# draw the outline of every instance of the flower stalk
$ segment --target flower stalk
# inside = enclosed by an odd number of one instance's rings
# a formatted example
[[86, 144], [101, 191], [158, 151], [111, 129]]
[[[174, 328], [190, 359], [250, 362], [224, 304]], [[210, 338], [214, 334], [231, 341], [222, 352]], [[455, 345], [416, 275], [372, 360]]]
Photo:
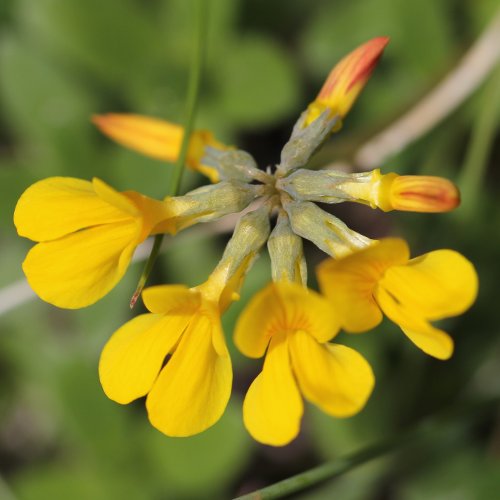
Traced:
[[[193, 131], [199, 97], [199, 93], [205, 57], [205, 52], [208, 27], [207, 18], [208, 4], [207, 0], [196, 0], [195, 16], [196, 20], [196, 31], [195, 44], [192, 57], [191, 64], [186, 101], [186, 117], [184, 123], [184, 132], [178, 157], [172, 175], [169, 192], [169, 196], [175, 196], [179, 194], [180, 187], [189, 147], [190, 138]], [[130, 302], [130, 309], [134, 307], [149, 277], [159, 253], [164, 237], [163, 233], [155, 236], [153, 246]]]

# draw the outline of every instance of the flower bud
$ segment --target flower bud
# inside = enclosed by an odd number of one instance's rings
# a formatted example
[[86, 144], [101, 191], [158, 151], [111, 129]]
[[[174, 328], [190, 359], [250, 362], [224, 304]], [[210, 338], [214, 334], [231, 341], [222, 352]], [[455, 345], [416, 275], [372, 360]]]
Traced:
[[205, 284], [201, 285], [204, 289], [204, 293], [208, 296], [214, 297], [219, 303], [221, 310], [225, 310], [230, 302], [239, 299], [239, 292], [245, 276], [251, 267], [260, 250], [267, 240], [270, 230], [269, 217], [270, 205], [266, 203], [259, 208], [246, 214], [239, 219], [232, 236], [227, 245], [221, 259]]
[[282, 281], [289, 281], [304, 285], [307, 285], [307, 267], [303, 252], [302, 238], [293, 232], [286, 212], [282, 211], [279, 215], [275, 226], [269, 237], [267, 245], [271, 260], [272, 275], [273, 281], [277, 282]]
[[334, 216], [324, 211], [312, 202], [305, 202], [284, 200], [283, 205], [289, 216], [292, 228], [295, 233], [309, 240], [326, 253], [335, 258], [342, 257], [371, 244], [372, 240], [350, 229], [340, 220]]
[[215, 184], [203, 186], [184, 195], [165, 199], [174, 216], [165, 222], [166, 226], [161, 229], [173, 234], [196, 223], [213, 221], [231, 213], [239, 212], [248, 206], [256, 197], [260, 196], [264, 188], [262, 185], [252, 185], [237, 181], [226, 181]]
[[248, 153], [242, 150], [229, 150], [225, 149], [221, 150], [214, 147], [206, 146], [205, 153], [201, 161], [203, 165], [214, 168], [218, 173], [219, 180], [229, 180], [233, 179], [245, 182], [251, 182], [254, 180], [260, 180], [264, 182], [268, 181], [270, 176], [259, 169], [253, 157]]
[[442, 212], [447, 212], [456, 208], [460, 202], [460, 194], [457, 187], [450, 181], [441, 177], [427, 176], [396, 176], [392, 173], [392, 177], [386, 182], [381, 183], [378, 196], [379, 202], [379, 206], [384, 210], [394, 210], [435, 213]]
[[[109, 113], [109, 114], [93, 116], [92, 121], [99, 129], [103, 133], [121, 145], [150, 157], [171, 162], [175, 162], [179, 156], [184, 130], [181, 126], [163, 120], [135, 114], [123, 114]], [[210, 132], [201, 130], [192, 132], [190, 139], [186, 162], [189, 167], [207, 176], [213, 182], [218, 182], [218, 174], [214, 169], [202, 164], [201, 160], [206, 145], [210, 145], [222, 150], [229, 148], [218, 142]]]
[[308, 107], [305, 126], [312, 122], [328, 108], [331, 117], [338, 115], [343, 118], [350, 109], [371, 75], [389, 40], [388, 37], [377, 37], [363, 44], [342, 59], [332, 70], [315, 100]]
[[296, 200], [305, 201], [311, 201], [323, 203], [338, 203], [346, 201], [353, 201], [368, 204], [374, 208], [376, 205], [373, 200], [373, 193], [374, 177], [381, 177], [377, 172], [361, 173], [352, 174], [334, 170], [315, 170], [300, 169], [290, 175], [277, 181], [276, 185], [277, 189], [284, 191]]
[[311, 123], [303, 128], [301, 128], [307, 114], [303, 113], [294, 127], [290, 140], [285, 145], [282, 149], [280, 163], [277, 168], [277, 173], [280, 178], [289, 172], [306, 164], [312, 155], [325, 139], [337, 122], [337, 117], [331, 117], [328, 112], [324, 112]]

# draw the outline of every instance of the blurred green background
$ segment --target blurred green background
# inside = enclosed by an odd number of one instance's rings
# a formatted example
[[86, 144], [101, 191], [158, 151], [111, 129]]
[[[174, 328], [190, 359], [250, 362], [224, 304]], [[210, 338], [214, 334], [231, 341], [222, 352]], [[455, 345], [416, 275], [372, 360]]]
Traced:
[[[235, 351], [231, 339], [234, 321], [250, 296], [271, 278], [267, 256], [260, 257], [246, 281], [243, 298], [226, 313], [224, 324], [235, 367], [234, 395], [223, 419], [208, 432], [189, 439], [168, 439], [149, 426], [141, 400], [124, 408], [105, 398], [96, 372], [100, 350], [113, 331], [132, 316], [127, 304], [143, 265], [134, 264], [118, 287], [98, 304], [82, 311], [62, 311], [35, 299], [3, 315], [0, 333], [0, 499], [42, 500], [189, 499], [223, 499], [256, 489], [414, 426], [423, 418], [459, 401], [500, 394], [500, 358], [498, 298], [500, 234], [499, 161], [500, 81], [498, 72], [438, 127], [382, 167], [384, 172], [439, 174], [461, 183], [464, 204], [453, 215], [383, 214], [364, 207], [342, 207], [337, 211], [350, 226], [376, 237], [398, 233], [410, 241], [415, 254], [446, 246], [461, 251], [476, 264], [481, 279], [480, 299], [466, 315], [444, 324], [456, 340], [456, 354], [446, 363], [426, 357], [388, 323], [360, 337], [341, 334], [338, 341], [357, 347], [373, 365], [378, 384], [364, 412], [349, 420], [335, 420], [308, 406], [299, 438], [286, 448], [274, 449], [253, 443], [241, 424], [241, 400], [262, 362], [245, 359]], [[99, 135], [89, 121], [91, 114], [120, 111], [154, 115], [174, 121], [182, 120], [189, 59], [193, 36], [193, 0], [0, 0], [0, 153], [1, 263], [0, 286], [4, 287], [22, 278], [21, 263], [30, 243], [17, 237], [11, 220], [16, 199], [30, 183], [48, 176], [101, 177], [120, 190], [133, 189], [160, 198], [169, 184], [170, 166], [125, 150]], [[415, 103], [450, 71], [494, 16], [498, 0], [294, 0], [211, 0], [208, 57], [196, 126], [212, 129], [220, 140], [250, 150], [262, 166], [274, 164], [298, 114], [312, 100], [335, 61], [370, 37], [389, 34], [391, 41], [381, 63], [343, 127], [319, 155], [320, 161], [348, 160], [357, 147]], [[496, 414], [446, 427], [433, 438], [362, 467], [299, 498], [383, 499], [498, 499], [500, 495], [500, 418]], [[202, 283], [219, 258], [228, 235], [217, 236], [193, 230], [171, 242], [156, 266], [154, 282]], [[190, 173], [183, 180], [184, 191], [204, 180]], [[311, 265], [323, 258], [308, 247]]]

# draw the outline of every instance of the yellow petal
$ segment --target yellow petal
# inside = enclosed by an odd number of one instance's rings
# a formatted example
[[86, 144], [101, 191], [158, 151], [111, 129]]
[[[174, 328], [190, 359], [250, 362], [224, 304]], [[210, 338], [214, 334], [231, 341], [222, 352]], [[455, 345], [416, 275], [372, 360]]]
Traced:
[[74, 232], [87, 227], [115, 222], [124, 221], [130, 218], [127, 212], [103, 199], [96, 194], [93, 184], [87, 181], [68, 177], [51, 177], [38, 182], [29, 187], [21, 196], [17, 204], [14, 215], [14, 222], [20, 235], [36, 241], [49, 241]]
[[168, 197], [162, 201], [150, 198], [137, 192], [132, 191], [128, 191], [123, 193], [129, 201], [133, 203], [142, 221], [142, 238], [144, 239], [150, 235], [162, 233], [168, 233], [172, 234], [176, 233], [175, 216], [172, 205]]
[[127, 196], [122, 193], [120, 193], [100, 179], [94, 177], [92, 180], [92, 185], [96, 193], [101, 199], [105, 201], [133, 217], [140, 215], [137, 207]]
[[418, 311], [412, 308], [408, 308], [399, 302], [395, 296], [382, 287], [378, 287], [375, 292], [376, 299], [384, 313], [394, 322], [399, 325], [410, 340], [419, 348], [427, 354], [436, 358], [445, 360], [451, 357], [454, 347], [453, 341], [447, 333], [430, 325]]
[[[175, 162], [178, 158], [183, 137], [183, 128], [173, 123], [155, 118], [133, 114], [119, 114], [112, 113], [104, 115], [97, 115], [92, 118], [93, 123], [106, 135], [122, 145], [147, 156], [166, 161]], [[206, 131], [196, 131], [191, 135], [187, 158], [188, 166], [197, 170], [206, 175], [214, 182], [218, 180], [218, 175], [216, 169], [205, 165], [200, 165], [206, 144], [223, 149], [227, 148], [215, 140], [212, 134]]]
[[271, 339], [269, 349], [265, 359], [263, 370], [252, 383], [246, 395], [243, 405], [243, 417], [245, 426], [254, 439], [262, 443], [275, 446], [286, 445], [296, 437], [300, 429], [300, 423], [303, 412], [303, 403], [291, 370], [287, 341], [285, 334], [279, 334]]
[[378, 37], [367, 42], [357, 48], [346, 56], [333, 68], [314, 102], [309, 106], [306, 125], [315, 120], [325, 109], [329, 109], [332, 117], [336, 115], [344, 117], [353, 105], [357, 97], [367, 82], [389, 40], [387, 37]]
[[234, 340], [236, 345], [244, 355], [251, 357], [261, 357], [264, 353], [269, 340], [274, 335], [303, 329], [323, 343], [335, 336], [339, 329], [339, 321], [336, 313], [331, 304], [315, 292], [295, 283], [287, 282], [269, 283], [266, 288], [256, 294], [240, 316], [236, 326]]
[[254, 358], [258, 358], [264, 355], [273, 331], [273, 325], [276, 321], [275, 317], [282, 315], [282, 307], [272, 283], [253, 296], [239, 317], [235, 327], [234, 338], [234, 342], [238, 349], [246, 356]]
[[476, 299], [478, 287], [478, 280], [476, 272], [471, 262], [457, 252], [450, 250], [444, 249], [431, 252], [411, 260], [405, 266], [396, 266], [389, 268], [380, 282], [380, 286], [389, 291], [405, 308], [414, 310], [415, 314], [430, 320], [436, 320], [460, 314], [467, 310]]
[[185, 285], [160, 285], [144, 289], [142, 293], [142, 297], [145, 305], [150, 312], [155, 313], [165, 313], [190, 314], [194, 313], [199, 307], [201, 303], [201, 297], [199, 293], [186, 287]]
[[321, 290], [331, 302], [339, 316], [343, 328], [349, 332], [361, 332], [374, 328], [382, 319], [382, 314], [373, 296], [374, 289], [378, 281], [390, 266], [407, 262], [409, 255], [409, 248], [404, 240], [393, 238], [388, 238], [344, 258], [336, 260], [330, 259], [324, 261], [317, 267], [317, 276]]
[[109, 398], [124, 405], [148, 393], [161, 369], [164, 359], [174, 346], [190, 321], [191, 316], [168, 316], [156, 314], [143, 314], [129, 321], [115, 332], [105, 346], [102, 352], [99, 364], [99, 377], [104, 391]]
[[214, 328], [220, 328], [220, 324], [214, 324], [213, 319], [198, 313], [193, 317], [178, 346], [170, 359], [162, 370], [147, 398], [146, 404], [150, 421], [153, 426], [168, 436], [188, 436], [199, 433], [216, 423], [224, 411], [230, 395], [232, 382], [232, 370], [229, 356], [219, 356], [214, 349], [212, 340]]
[[43, 300], [59, 307], [73, 309], [87, 306], [97, 301], [112, 289], [124, 275], [136, 246], [140, 225], [137, 221], [131, 221], [103, 225], [83, 230], [53, 241], [39, 243], [30, 250], [23, 264], [23, 269], [31, 287]]
[[438, 359], [445, 360], [449, 359], [452, 355], [454, 350], [454, 343], [452, 338], [445, 332], [430, 325], [426, 329], [422, 329], [418, 331], [405, 328], [401, 329], [409, 339], [419, 348], [425, 353]]
[[275, 292], [279, 298], [285, 316], [276, 320], [281, 321], [280, 325], [288, 332], [297, 331], [305, 331], [320, 342], [326, 342], [336, 335], [340, 327], [338, 315], [330, 303], [317, 293], [300, 285], [290, 282], [278, 282], [274, 284]]
[[120, 144], [124, 146], [149, 156], [166, 161], [175, 162], [178, 156], [183, 134], [183, 128], [178, 125], [162, 120], [150, 117], [132, 114], [123, 114], [109, 113], [109, 114], [93, 116], [92, 121], [103, 133]]
[[297, 332], [289, 337], [292, 364], [299, 386], [306, 399], [313, 403], [332, 416], [341, 417], [347, 417], [356, 414], [363, 408], [373, 389], [374, 383], [374, 376], [370, 366], [363, 356], [353, 349], [337, 344], [320, 344], [305, 332]]

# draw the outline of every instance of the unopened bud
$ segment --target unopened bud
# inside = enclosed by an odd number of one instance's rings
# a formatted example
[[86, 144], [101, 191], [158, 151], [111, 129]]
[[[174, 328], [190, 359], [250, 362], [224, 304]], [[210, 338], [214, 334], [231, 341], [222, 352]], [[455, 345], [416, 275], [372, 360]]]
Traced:
[[307, 267], [303, 252], [302, 238], [293, 232], [286, 212], [281, 212], [278, 218], [276, 225], [271, 233], [267, 244], [271, 260], [272, 277], [274, 282], [283, 281], [288, 281], [298, 283], [303, 285], [307, 285]]
[[379, 201], [379, 206], [384, 210], [396, 210], [418, 212], [427, 212], [434, 213], [451, 211], [459, 205], [460, 201], [460, 194], [457, 187], [450, 181], [441, 177], [425, 176], [397, 176], [392, 173], [392, 177], [381, 183], [378, 197]]
[[318, 247], [329, 255], [335, 258], [342, 257], [371, 244], [372, 240], [350, 229], [340, 220], [336, 217], [324, 211], [312, 202], [302, 202], [285, 200], [283, 205], [289, 216], [292, 228], [295, 233], [311, 241]]
[[[184, 133], [183, 127], [165, 120], [134, 114], [109, 113], [104, 115], [95, 115], [91, 119], [101, 132], [123, 146], [150, 157], [175, 163], [179, 155]], [[201, 163], [201, 159], [205, 146], [210, 145], [222, 150], [229, 147], [219, 143], [209, 131], [200, 130], [193, 132], [190, 138], [186, 162], [189, 167], [209, 177], [212, 182], [218, 181], [217, 172], [212, 168]]]
[[245, 182], [250, 182], [254, 180], [260, 180], [264, 182], [269, 179], [269, 175], [259, 169], [253, 157], [248, 153], [242, 150], [222, 150], [213, 147], [207, 146], [203, 157], [201, 161], [203, 165], [216, 169], [218, 176], [221, 180], [237, 180]]
[[262, 194], [263, 185], [252, 185], [237, 181], [225, 181], [216, 184], [204, 186], [189, 192], [185, 195], [166, 199], [173, 216], [165, 222], [165, 230], [173, 234], [196, 223], [213, 221], [231, 213], [239, 212], [248, 206], [254, 199]]
[[278, 177], [282, 177], [293, 170], [306, 165], [312, 155], [319, 147], [337, 123], [338, 117], [330, 117], [329, 112], [325, 112], [307, 126], [302, 129], [302, 124], [306, 116], [305, 112], [302, 114], [294, 128], [290, 139], [282, 149], [280, 163], [277, 168]]
[[223, 255], [207, 282], [211, 288], [210, 293], [218, 297], [221, 309], [225, 310], [229, 303], [239, 298], [238, 293], [246, 274], [252, 265], [262, 247], [266, 243], [270, 230], [269, 217], [271, 206], [265, 203], [259, 208], [242, 216], [236, 226], [232, 236], [227, 245]]
[[293, 199], [304, 201], [311, 201], [323, 203], [338, 203], [346, 201], [353, 201], [371, 205], [374, 208], [376, 205], [373, 199], [373, 189], [374, 181], [381, 177], [378, 171], [366, 173], [358, 173], [352, 174], [334, 170], [315, 170], [300, 169], [292, 174], [284, 178], [278, 180], [276, 184], [277, 189], [284, 191], [290, 195]]
[[367, 82], [389, 40], [387, 37], [377, 37], [365, 43], [343, 58], [332, 70], [315, 100], [308, 107], [305, 125], [309, 124], [327, 109], [332, 117], [337, 115], [343, 118], [353, 105], [357, 97]]

